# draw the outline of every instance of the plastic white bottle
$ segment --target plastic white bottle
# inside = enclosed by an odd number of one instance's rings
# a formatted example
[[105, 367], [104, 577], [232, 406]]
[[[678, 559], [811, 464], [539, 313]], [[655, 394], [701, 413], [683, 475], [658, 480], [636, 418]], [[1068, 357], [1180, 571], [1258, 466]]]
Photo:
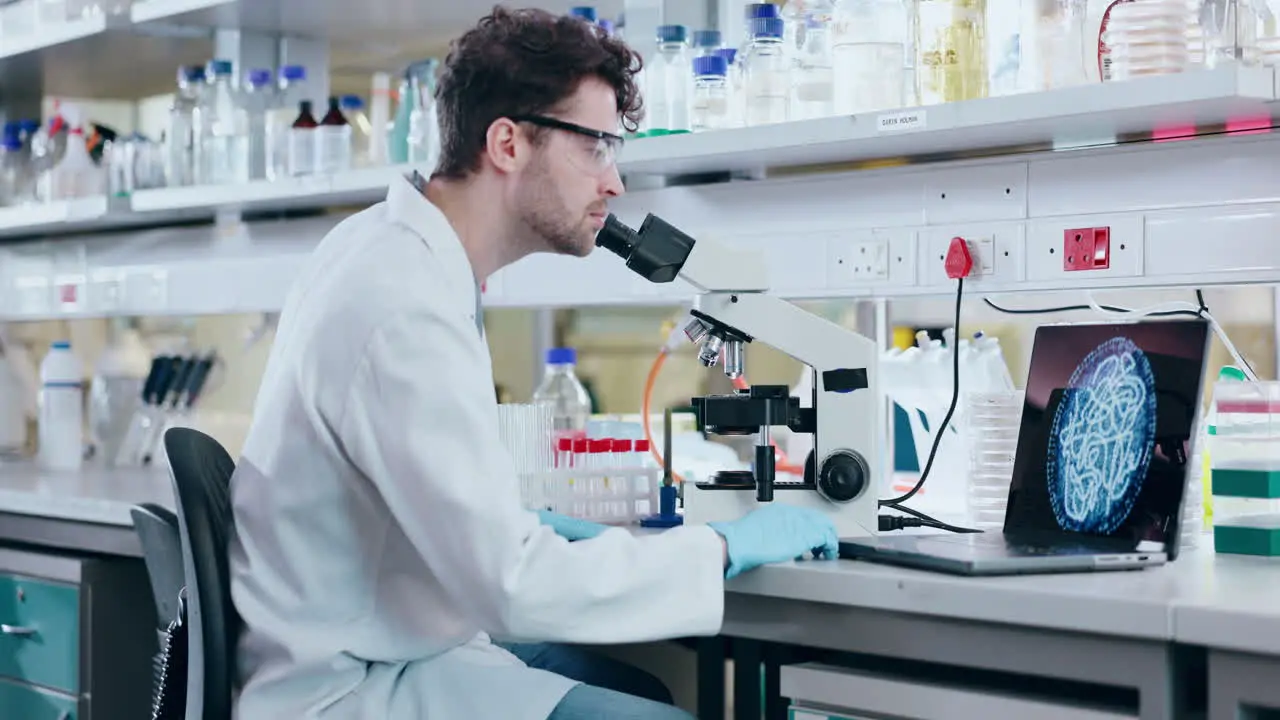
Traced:
[[65, 105], [62, 112], [70, 128], [65, 154], [47, 175], [48, 189], [44, 196], [49, 200], [54, 201], [98, 196], [105, 193], [105, 174], [94, 162], [88, 152], [79, 110], [75, 106]]
[[38, 454], [41, 466], [46, 470], [63, 471], [74, 471], [80, 468], [83, 460], [84, 440], [83, 377], [81, 363], [72, 352], [68, 341], [55, 341], [40, 367], [41, 383], [39, 406], [38, 437], [39, 443]]

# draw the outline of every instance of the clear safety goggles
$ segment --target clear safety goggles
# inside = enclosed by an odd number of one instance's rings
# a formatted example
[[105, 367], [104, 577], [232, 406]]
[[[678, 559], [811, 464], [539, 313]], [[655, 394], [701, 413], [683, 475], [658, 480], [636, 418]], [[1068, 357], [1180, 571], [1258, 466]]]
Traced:
[[526, 122], [541, 127], [569, 132], [585, 139], [579, 152], [571, 155], [576, 165], [584, 171], [596, 175], [603, 173], [614, 167], [625, 138], [615, 134], [590, 128], [551, 117], [539, 115], [519, 115], [509, 118], [516, 122]]

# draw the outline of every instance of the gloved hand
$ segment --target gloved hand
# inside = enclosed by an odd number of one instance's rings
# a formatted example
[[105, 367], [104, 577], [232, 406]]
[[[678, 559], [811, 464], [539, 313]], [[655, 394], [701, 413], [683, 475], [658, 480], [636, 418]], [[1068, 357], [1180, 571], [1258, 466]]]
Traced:
[[570, 541], [584, 540], [592, 538], [607, 530], [608, 526], [585, 520], [571, 517], [544, 510], [537, 510], [540, 524], [550, 526], [559, 535]]
[[827, 516], [815, 510], [772, 502], [735, 521], [707, 523], [725, 540], [729, 563], [726, 579], [764, 564], [783, 562], [799, 558], [811, 552], [818, 558], [837, 559], [839, 547], [835, 527]]

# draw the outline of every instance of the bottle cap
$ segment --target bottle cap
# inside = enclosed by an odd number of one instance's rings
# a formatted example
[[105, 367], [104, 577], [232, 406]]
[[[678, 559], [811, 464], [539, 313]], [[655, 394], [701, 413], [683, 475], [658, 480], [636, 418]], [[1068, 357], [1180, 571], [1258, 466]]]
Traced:
[[725, 58], [715, 55], [708, 55], [695, 58], [693, 61], [693, 70], [695, 77], [712, 76], [724, 77], [727, 72], [727, 63]]
[[573, 442], [573, 452], [576, 454], [582, 454], [588, 452], [588, 441], [585, 439], [575, 439]]
[[353, 95], [344, 95], [341, 99], [341, 108], [348, 110], [358, 110], [362, 109], [364, 105], [363, 101], [359, 96]]
[[269, 85], [272, 80], [272, 74], [270, 70], [258, 68], [260, 69], [254, 69], [249, 72], [247, 77], [249, 85], [256, 88], [260, 88]]
[[614, 22], [607, 19], [600, 19], [597, 24], [607, 35], [612, 35], [615, 33], [616, 27]]
[[682, 25], [662, 25], [657, 28], [657, 39], [659, 43], [685, 43], [688, 38], [688, 32], [686, 27]]
[[753, 38], [761, 38], [780, 39], [783, 37], [785, 28], [784, 21], [778, 17], [765, 17], [752, 19], [749, 24], [750, 33]]
[[758, 18], [770, 18], [779, 17], [779, 11], [776, 5], [772, 3], [749, 3], [744, 8], [744, 19], [749, 21]]
[[233, 71], [233, 64], [231, 61], [222, 59], [215, 59], [210, 61], [209, 65], [209, 69], [215, 76], [222, 77], [231, 75]]
[[330, 110], [336, 110], [340, 109], [341, 105], [341, 99], [336, 96], [330, 96], [328, 99], [328, 106]]
[[563, 437], [558, 439], [557, 444], [557, 449], [561, 452], [571, 452], [573, 448], [573, 439], [568, 437]]
[[721, 48], [716, 51], [716, 55], [725, 59], [727, 65], [731, 66], [735, 63], [737, 48]]
[[188, 82], [203, 82], [208, 78], [205, 66], [196, 65], [179, 68], [179, 73], [180, 79], [184, 79]]
[[589, 450], [590, 453], [606, 453], [611, 451], [613, 444], [611, 440], [607, 439], [588, 440]]
[[57, 341], [53, 341], [50, 346], [52, 350], [69, 350], [71, 346], [69, 341], [63, 340], [59, 340]]
[[286, 65], [280, 69], [280, 78], [285, 80], [294, 81], [306, 80], [306, 72], [305, 67], [298, 65]]
[[616, 439], [612, 441], [613, 443], [613, 452], [632, 452], [633, 445], [633, 441], [626, 439]]
[[693, 46], [701, 48], [718, 48], [722, 43], [722, 35], [720, 31], [716, 30], [698, 30], [693, 33]]
[[597, 21], [597, 13], [596, 8], [589, 6], [577, 6], [570, 9], [570, 16], [579, 18], [593, 23]]
[[634, 440], [634, 450], [637, 452], [650, 452], [650, 441], [645, 439]]
[[546, 353], [546, 364], [576, 364], [576, 352], [574, 348], [551, 348]]

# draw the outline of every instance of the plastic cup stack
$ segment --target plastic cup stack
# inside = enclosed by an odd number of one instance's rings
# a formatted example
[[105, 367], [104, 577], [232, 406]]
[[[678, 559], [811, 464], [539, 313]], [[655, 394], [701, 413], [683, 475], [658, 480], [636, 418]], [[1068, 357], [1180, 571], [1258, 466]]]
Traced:
[[517, 476], [521, 478], [521, 492], [527, 506], [541, 506], [546, 489], [532, 479], [553, 467], [553, 426], [551, 408], [545, 405], [523, 404], [502, 404], [498, 406], [499, 439], [510, 455]]
[[1188, 39], [1189, 22], [1185, 0], [1134, 0], [1114, 5], [1110, 12], [1104, 40], [1109, 49], [1112, 80], [1134, 79], [1147, 76], [1180, 73], [1189, 67], [1191, 55]]
[[1023, 394], [1017, 390], [1012, 392], [972, 393], [965, 397], [970, 443], [970, 466], [968, 496], [969, 523], [980, 530], [997, 529], [1003, 526], [1008, 494], [1011, 482], [1023, 407]]

